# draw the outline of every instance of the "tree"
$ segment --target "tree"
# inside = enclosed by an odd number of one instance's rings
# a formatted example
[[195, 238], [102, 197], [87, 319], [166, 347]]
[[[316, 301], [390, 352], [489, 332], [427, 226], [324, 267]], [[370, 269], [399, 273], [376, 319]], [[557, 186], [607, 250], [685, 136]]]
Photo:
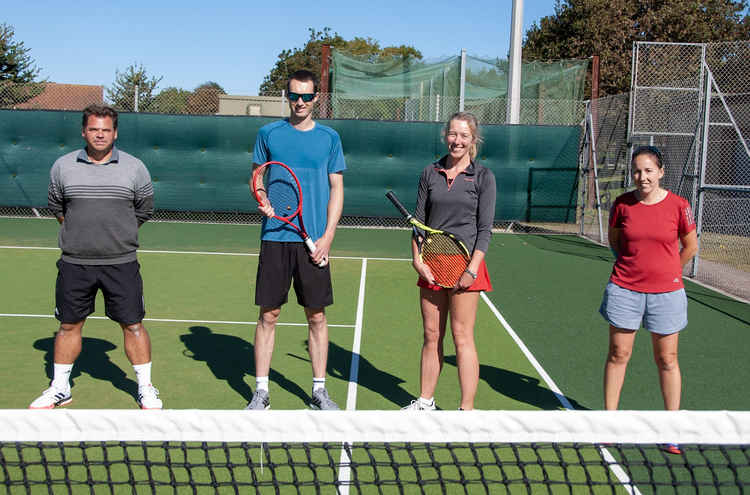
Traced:
[[43, 83], [34, 83], [40, 71], [29, 54], [30, 49], [26, 47], [22, 41], [16, 41], [14, 27], [2, 22], [0, 26], [0, 107], [7, 107], [27, 101], [42, 92], [44, 87]]
[[640, 41], [682, 42], [701, 42], [742, 40], [750, 38], [750, 17], [745, 13], [748, 7], [747, 0], [556, 0], [555, 15], [544, 17], [527, 31], [523, 51], [523, 60], [542, 60], [576, 58], [587, 58], [597, 54], [600, 58], [600, 90], [602, 94], [615, 94], [629, 91], [632, 51], [633, 42]]
[[285, 85], [290, 75], [297, 70], [304, 69], [312, 71], [316, 76], [320, 74], [322, 62], [322, 46], [327, 45], [372, 61], [376, 61], [391, 57], [422, 59], [422, 54], [416, 48], [404, 45], [381, 48], [378, 42], [371, 38], [356, 37], [348, 42], [337, 33], [331, 33], [330, 28], [325, 27], [321, 32], [309, 27], [310, 37], [304, 47], [284, 50], [278, 55], [276, 64], [269, 74], [265, 76], [260, 88], [260, 94], [276, 94], [286, 89]]
[[227, 93], [217, 82], [209, 81], [198, 86], [188, 98], [186, 112], [192, 114], [214, 114], [218, 113], [219, 107], [219, 95]]
[[17, 83], [26, 83], [33, 82], [39, 74], [39, 69], [29, 54], [30, 49], [25, 47], [23, 42], [14, 40], [15, 32], [13, 26], [3, 23], [0, 26], [0, 81], [7, 81]]
[[155, 97], [150, 110], [160, 113], [179, 114], [187, 113], [186, 109], [188, 103], [188, 99], [192, 93], [188, 90], [175, 87], [168, 87], [159, 92], [159, 94]]
[[158, 77], [154, 76], [149, 77], [145, 68], [141, 65], [132, 64], [121, 73], [116, 70], [116, 77], [111, 89], [107, 89], [107, 97], [114, 107], [121, 111], [135, 111], [135, 97], [137, 88], [138, 100], [138, 111], [150, 111], [155, 98], [153, 93], [156, 87], [163, 78], [163, 76]]

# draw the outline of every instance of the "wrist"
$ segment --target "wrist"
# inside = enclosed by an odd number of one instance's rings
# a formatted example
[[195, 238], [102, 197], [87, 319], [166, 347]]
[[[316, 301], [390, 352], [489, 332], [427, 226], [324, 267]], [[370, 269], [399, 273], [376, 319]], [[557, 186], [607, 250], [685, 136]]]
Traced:
[[466, 273], [470, 275], [473, 279], [476, 279], [478, 275], [477, 274], [477, 273], [472, 271], [468, 268], [467, 268], [464, 273]]

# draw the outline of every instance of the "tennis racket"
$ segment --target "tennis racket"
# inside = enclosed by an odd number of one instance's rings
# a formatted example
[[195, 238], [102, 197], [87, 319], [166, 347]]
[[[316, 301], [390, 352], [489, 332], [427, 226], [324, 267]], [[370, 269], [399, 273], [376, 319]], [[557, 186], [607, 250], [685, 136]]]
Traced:
[[[273, 218], [285, 223], [300, 235], [310, 253], [313, 254], [316, 250], [316, 245], [305, 230], [302, 213], [303, 209], [303, 200], [301, 188], [298, 178], [287, 164], [276, 161], [269, 161], [257, 167], [253, 173], [252, 179], [253, 193], [257, 202], [262, 205], [266, 199], [274, 211]], [[323, 267], [327, 265], [329, 259], [325, 256], [318, 266]]]
[[[468, 267], [470, 262], [470, 255], [464, 243], [454, 235], [448, 232], [429, 227], [415, 219], [400, 202], [392, 191], [387, 191], [386, 196], [412, 226], [414, 236], [418, 247], [420, 258], [429, 268], [435, 278], [434, 282], [441, 287], [450, 288], [455, 287], [462, 275]], [[423, 230], [426, 236], [420, 236], [417, 229]]]

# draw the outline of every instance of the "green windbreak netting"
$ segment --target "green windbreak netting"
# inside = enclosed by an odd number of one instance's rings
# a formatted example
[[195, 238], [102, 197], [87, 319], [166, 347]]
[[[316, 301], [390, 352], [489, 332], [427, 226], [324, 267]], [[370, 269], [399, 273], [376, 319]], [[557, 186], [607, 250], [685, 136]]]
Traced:
[[[396, 58], [376, 61], [351, 56], [334, 49], [332, 53], [332, 80], [331, 91], [338, 96], [367, 99], [377, 98], [413, 98], [439, 95], [444, 98], [458, 98], [460, 90], [461, 66], [461, 56], [454, 56], [428, 61]], [[580, 100], [583, 96], [588, 60], [560, 60], [551, 62], [523, 62], [521, 98], [539, 99]], [[477, 99], [505, 98], [507, 94], [508, 60], [484, 58], [466, 55], [464, 96], [466, 100]]]
[[[153, 181], [156, 209], [164, 211], [252, 213], [258, 211], [248, 187], [252, 164], [252, 152], [258, 130], [273, 119], [262, 117], [194, 116], [122, 113], [119, 120], [117, 146], [141, 159], [149, 168]], [[498, 188], [495, 220], [509, 220], [574, 222], [577, 193], [578, 146], [581, 128], [573, 126], [484, 125], [479, 160], [496, 174]], [[355, 217], [399, 217], [383, 195], [388, 190], [394, 190], [408, 208], [413, 209], [419, 176], [423, 168], [446, 152], [441, 137], [442, 123], [329, 119], [320, 122], [337, 131], [341, 137], [346, 160], [344, 215]], [[82, 148], [80, 112], [0, 110], [0, 215], [4, 207], [42, 208], [46, 206], [50, 167], [57, 157]]]

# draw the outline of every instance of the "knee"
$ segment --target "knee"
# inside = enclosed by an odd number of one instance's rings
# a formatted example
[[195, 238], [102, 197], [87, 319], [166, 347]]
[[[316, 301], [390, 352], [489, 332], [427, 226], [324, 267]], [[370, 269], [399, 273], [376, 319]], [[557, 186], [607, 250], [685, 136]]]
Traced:
[[123, 330], [127, 333], [135, 337], [140, 337], [145, 331], [145, 329], [140, 321], [137, 323], [122, 325]]
[[82, 326], [82, 322], [78, 322], [76, 323], [61, 323], [58, 330], [58, 333], [63, 336], [70, 336], [80, 332]]
[[308, 313], [307, 318], [308, 324], [313, 328], [319, 327], [327, 322], [325, 312], [321, 311], [316, 312]]
[[472, 349], [475, 345], [474, 338], [472, 329], [462, 329], [458, 328], [453, 332], [453, 336], [455, 347], [459, 350]]
[[676, 352], [666, 352], [655, 355], [655, 360], [657, 368], [663, 371], [672, 371], [678, 368], [678, 358]]
[[618, 346], [611, 346], [607, 358], [608, 362], [615, 364], [621, 364], [619, 365], [627, 364], [632, 354], [632, 349], [622, 347]]
[[276, 308], [274, 309], [262, 311], [259, 318], [260, 322], [264, 325], [275, 325], [279, 318], [281, 312], [281, 308]]

